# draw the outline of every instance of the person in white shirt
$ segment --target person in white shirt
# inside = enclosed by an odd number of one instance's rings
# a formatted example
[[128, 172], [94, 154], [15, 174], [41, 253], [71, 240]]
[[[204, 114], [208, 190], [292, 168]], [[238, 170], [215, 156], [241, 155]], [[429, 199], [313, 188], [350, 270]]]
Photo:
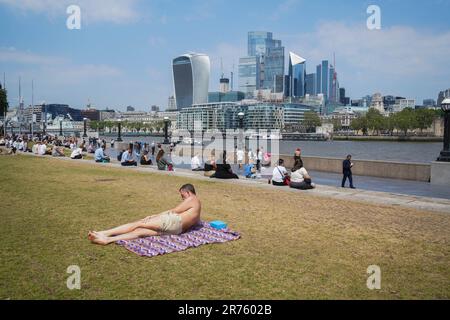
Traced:
[[280, 159], [277, 167], [274, 168], [273, 173], [272, 180], [272, 184], [275, 186], [286, 186], [286, 182], [285, 181], [289, 175], [285, 167], [284, 166], [284, 160], [282, 159]]
[[305, 190], [309, 190], [315, 188], [315, 186], [312, 182], [311, 176], [308, 174], [307, 170], [303, 167], [303, 163], [300, 161], [296, 161], [296, 162], [292, 171], [290, 187], [296, 189]]
[[32, 149], [32, 153], [37, 155], [39, 152], [39, 143], [37, 143], [33, 145]]
[[77, 148], [75, 148], [72, 153], [71, 155], [71, 159], [78, 160], [83, 158], [82, 152], [83, 152], [81, 147]]
[[201, 162], [199, 158], [198, 154], [195, 154], [193, 158], [191, 160], [191, 167], [192, 171], [204, 171], [204, 169], [202, 167]]
[[238, 166], [239, 164], [239, 169], [243, 169], [242, 168], [244, 161], [244, 151], [242, 149], [238, 149], [236, 153], [237, 160]]
[[38, 154], [42, 156], [44, 156], [45, 155], [47, 151], [47, 147], [45, 143], [46, 142], [41, 142], [39, 145], [38, 150]]

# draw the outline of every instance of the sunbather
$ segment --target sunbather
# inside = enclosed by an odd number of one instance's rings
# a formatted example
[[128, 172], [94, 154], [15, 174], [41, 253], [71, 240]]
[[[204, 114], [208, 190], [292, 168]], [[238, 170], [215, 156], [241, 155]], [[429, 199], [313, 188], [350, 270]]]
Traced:
[[179, 192], [183, 200], [183, 202], [175, 208], [155, 216], [150, 216], [141, 220], [134, 222], [109, 230], [98, 232], [93, 231], [89, 232], [88, 238], [95, 244], [106, 245], [122, 240], [132, 240], [143, 237], [167, 235], [178, 235], [188, 230], [200, 222], [201, 206], [201, 201], [197, 198], [194, 186], [188, 184], [181, 187]]

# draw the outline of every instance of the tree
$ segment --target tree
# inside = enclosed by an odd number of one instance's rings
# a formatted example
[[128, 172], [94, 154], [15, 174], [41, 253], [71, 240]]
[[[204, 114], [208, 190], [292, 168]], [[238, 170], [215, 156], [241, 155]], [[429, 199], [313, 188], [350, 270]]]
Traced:
[[333, 128], [334, 132], [340, 131], [342, 128], [342, 124], [340, 119], [335, 118], [333, 119], [332, 120]]
[[366, 116], [364, 115], [365, 116], [360, 116], [354, 119], [353, 120], [350, 126], [352, 130], [358, 131], [356, 132], [362, 131], [363, 135], [367, 135], [368, 131], [368, 121]]
[[7, 92], [5, 88], [4, 90], [0, 84], [0, 117], [3, 117], [6, 113], [8, 110], [9, 106], [7, 98]]
[[415, 111], [417, 127], [422, 132], [424, 131], [423, 130], [428, 128], [432, 126], [433, 121], [436, 116], [435, 111], [428, 109], [420, 109]]
[[404, 132], [405, 136], [408, 134], [408, 130], [412, 130], [418, 127], [415, 112], [412, 108], [405, 108], [405, 109], [398, 113], [394, 115], [395, 123], [395, 127], [403, 132]]
[[388, 131], [388, 132], [392, 137], [393, 133], [393, 132], [396, 127], [395, 119], [395, 115], [394, 114], [390, 114], [389, 116], [384, 119], [384, 129]]
[[306, 127], [307, 131], [308, 132], [312, 132], [314, 131], [316, 127], [320, 127], [322, 124], [321, 120], [319, 116], [316, 112], [312, 111], [309, 111], [304, 114], [304, 119], [302, 122], [302, 124]]
[[370, 108], [366, 115], [367, 121], [367, 125], [368, 129], [372, 130], [377, 132], [377, 136], [381, 132], [379, 131], [384, 129], [384, 118], [382, 114], [377, 109], [371, 108]]

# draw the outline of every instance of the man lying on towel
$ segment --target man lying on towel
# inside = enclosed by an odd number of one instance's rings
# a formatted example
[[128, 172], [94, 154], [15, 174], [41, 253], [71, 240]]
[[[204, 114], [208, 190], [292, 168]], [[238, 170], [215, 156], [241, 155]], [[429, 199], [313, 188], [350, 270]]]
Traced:
[[144, 219], [128, 224], [109, 230], [99, 232], [91, 231], [88, 236], [89, 240], [95, 244], [106, 245], [122, 240], [133, 240], [138, 238], [154, 236], [169, 235], [179, 235], [194, 226], [200, 222], [201, 206], [201, 201], [197, 198], [195, 189], [193, 185], [188, 184], [181, 187], [179, 192], [183, 200], [183, 202], [175, 208], [155, 216], [150, 216]]

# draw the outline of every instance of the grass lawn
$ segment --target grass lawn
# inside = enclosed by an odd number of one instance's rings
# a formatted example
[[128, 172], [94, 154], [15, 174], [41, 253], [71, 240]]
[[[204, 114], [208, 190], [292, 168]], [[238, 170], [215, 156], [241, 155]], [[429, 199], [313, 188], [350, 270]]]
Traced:
[[[190, 181], [185, 178], [138, 172], [65, 161], [19, 155], [15, 157], [0, 157], [0, 299], [335, 299], [450, 299], [450, 215], [314, 197], [307, 193], [294, 193], [225, 184], [212, 181]], [[187, 182], [194, 183], [203, 202], [204, 220], [227, 220], [231, 228], [242, 233], [242, 240], [230, 243], [205, 246], [183, 252], [152, 258], [141, 258], [116, 245], [101, 247], [90, 244], [86, 237], [88, 230], [112, 227], [158, 213], [175, 206], [179, 202], [178, 187]], [[382, 273], [382, 290], [368, 291], [366, 271], [369, 265], [380, 265]], [[69, 291], [66, 286], [67, 268], [71, 265], [81, 266], [81, 290]]]

